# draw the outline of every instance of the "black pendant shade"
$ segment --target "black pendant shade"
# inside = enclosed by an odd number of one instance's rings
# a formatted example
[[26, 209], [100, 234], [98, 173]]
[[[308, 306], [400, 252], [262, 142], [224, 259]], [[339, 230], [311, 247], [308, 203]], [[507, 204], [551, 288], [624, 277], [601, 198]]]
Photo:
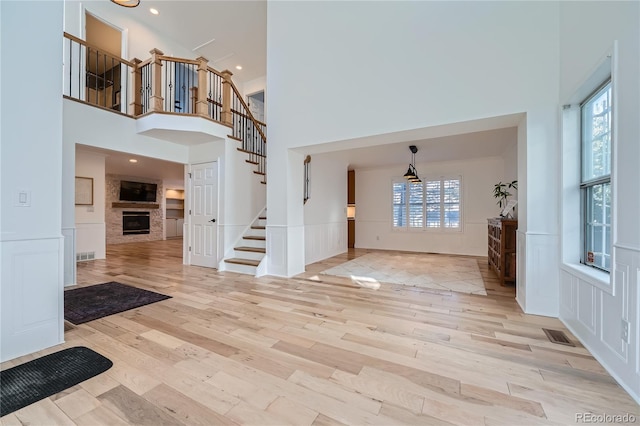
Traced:
[[412, 154], [412, 160], [407, 171], [403, 176], [403, 177], [413, 183], [418, 183], [422, 182], [418, 176], [417, 171], [415, 167], [415, 154], [418, 150], [416, 146], [412, 145], [409, 148]]

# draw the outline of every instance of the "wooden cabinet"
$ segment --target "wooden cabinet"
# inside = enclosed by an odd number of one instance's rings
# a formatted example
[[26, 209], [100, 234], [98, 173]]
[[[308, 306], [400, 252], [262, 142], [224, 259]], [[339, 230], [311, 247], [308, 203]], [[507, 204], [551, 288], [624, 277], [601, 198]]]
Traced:
[[354, 205], [355, 203], [355, 171], [351, 170], [349, 171], [348, 172], [348, 186], [347, 197], [348, 195], [347, 204], [350, 205]]
[[498, 218], [490, 218], [488, 221], [488, 262], [491, 269], [495, 271], [499, 279], [500, 285], [515, 284], [516, 276], [516, 240], [517, 220]]

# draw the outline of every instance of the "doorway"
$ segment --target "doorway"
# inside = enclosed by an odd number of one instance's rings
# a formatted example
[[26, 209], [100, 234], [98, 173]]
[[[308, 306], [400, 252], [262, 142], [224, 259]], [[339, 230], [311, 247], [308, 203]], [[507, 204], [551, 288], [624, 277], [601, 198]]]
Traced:
[[189, 261], [190, 265], [214, 268], [218, 268], [217, 248], [218, 220], [218, 169], [217, 162], [204, 163], [191, 165], [189, 189], [189, 226], [190, 230], [189, 249]]
[[122, 84], [126, 79], [125, 70], [121, 67], [118, 58], [122, 58], [122, 48], [123, 42], [122, 31], [118, 28], [85, 11], [85, 40], [89, 46], [86, 50], [85, 66], [86, 72], [86, 90], [85, 97], [86, 101], [92, 104], [119, 111], [126, 98], [122, 92]]
[[265, 123], [264, 91], [260, 91], [247, 95], [247, 102], [250, 111], [253, 116], [259, 121]]

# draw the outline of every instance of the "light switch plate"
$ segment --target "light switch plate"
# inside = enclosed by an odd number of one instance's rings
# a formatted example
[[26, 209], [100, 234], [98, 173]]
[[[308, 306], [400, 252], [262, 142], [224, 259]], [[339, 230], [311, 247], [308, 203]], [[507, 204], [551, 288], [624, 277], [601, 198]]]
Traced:
[[21, 189], [16, 192], [15, 203], [16, 206], [21, 207], [30, 207], [31, 205], [31, 191]]

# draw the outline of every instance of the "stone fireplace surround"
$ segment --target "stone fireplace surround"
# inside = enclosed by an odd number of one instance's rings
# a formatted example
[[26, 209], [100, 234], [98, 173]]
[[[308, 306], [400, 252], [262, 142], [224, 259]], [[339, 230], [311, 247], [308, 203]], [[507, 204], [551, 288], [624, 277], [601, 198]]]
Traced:
[[[163, 236], [164, 218], [162, 206], [164, 203], [164, 189], [161, 180], [150, 179], [132, 176], [107, 174], [105, 178], [106, 191], [105, 210], [106, 234], [106, 243], [109, 244], [162, 240]], [[119, 198], [120, 182], [122, 180], [150, 183], [157, 183], [157, 198], [155, 203], [138, 203], [126, 202], [129, 207], [113, 207], [113, 203], [120, 202]], [[148, 211], [150, 214], [150, 234], [145, 234], [123, 235], [122, 226], [122, 211]], [[149, 204], [157, 204], [159, 208], [149, 208]], [[141, 204], [140, 208], [131, 207], [132, 204]]]

